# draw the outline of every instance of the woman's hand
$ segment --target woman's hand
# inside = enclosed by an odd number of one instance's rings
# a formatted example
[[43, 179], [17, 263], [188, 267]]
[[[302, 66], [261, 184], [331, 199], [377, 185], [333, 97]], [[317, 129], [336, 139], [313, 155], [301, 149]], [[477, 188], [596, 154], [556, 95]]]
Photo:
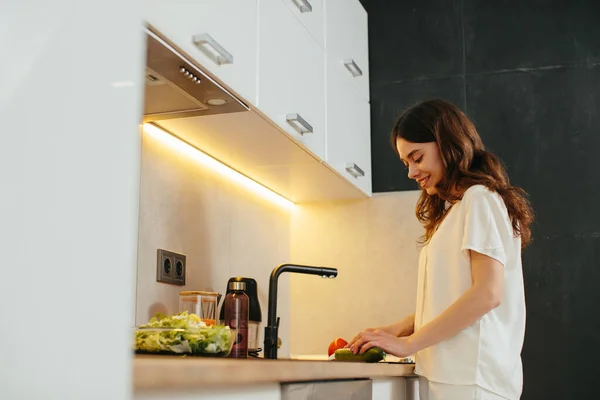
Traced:
[[412, 354], [416, 351], [411, 344], [409, 337], [397, 337], [380, 329], [375, 329], [371, 328], [361, 332], [350, 341], [346, 347], [351, 349], [354, 354], [358, 353], [362, 354], [371, 347], [378, 347], [387, 353], [399, 357], [406, 357]]

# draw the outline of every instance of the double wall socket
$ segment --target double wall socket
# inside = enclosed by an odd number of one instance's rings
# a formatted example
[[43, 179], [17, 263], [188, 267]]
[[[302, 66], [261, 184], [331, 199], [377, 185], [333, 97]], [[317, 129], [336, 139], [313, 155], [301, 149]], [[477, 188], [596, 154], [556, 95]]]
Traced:
[[157, 254], [157, 281], [160, 282], [182, 286], [184, 286], [186, 281], [186, 256], [182, 254], [176, 253], [162, 249], [158, 249]]

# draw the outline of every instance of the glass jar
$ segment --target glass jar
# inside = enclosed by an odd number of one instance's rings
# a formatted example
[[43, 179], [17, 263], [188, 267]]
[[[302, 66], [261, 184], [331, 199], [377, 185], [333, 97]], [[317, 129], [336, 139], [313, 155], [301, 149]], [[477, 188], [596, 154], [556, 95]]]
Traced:
[[195, 314], [208, 325], [216, 325], [216, 318], [218, 293], [214, 292], [200, 291], [182, 291], [179, 295], [179, 312], [187, 311], [190, 314]]

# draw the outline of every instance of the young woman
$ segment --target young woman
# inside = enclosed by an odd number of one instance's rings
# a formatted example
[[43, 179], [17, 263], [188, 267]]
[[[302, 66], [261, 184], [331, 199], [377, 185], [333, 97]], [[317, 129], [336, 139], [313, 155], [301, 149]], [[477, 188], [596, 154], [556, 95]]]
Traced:
[[403, 112], [394, 126], [391, 139], [399, 157], [408, 169], [408, 177], [418, 182], [422, 191], [416, 210], [417, 217], [425, 229], [419, 261], [416, 313], [392, 325], [360, 332], [348, 345], [356, 354], [376, 345], [391, 354], [401, 357], [415, 354], [421, 400], [519, 399], [522, 391], [522, 376], [521, 353], [525, 327], [525, 305], [521, 258], [521, 250], [530, 242], [533, 214], [523, 189], [512, 186], [499, 159], [486, 150], [473, 124], [456, 106], [441, 100], [430, 100], [418, 104]]

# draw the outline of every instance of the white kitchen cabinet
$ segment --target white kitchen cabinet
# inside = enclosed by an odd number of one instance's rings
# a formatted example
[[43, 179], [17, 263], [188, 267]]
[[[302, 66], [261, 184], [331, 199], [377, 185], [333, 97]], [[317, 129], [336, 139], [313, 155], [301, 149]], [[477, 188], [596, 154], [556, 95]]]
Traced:
[[355, 87], [364, 99], [369, 100], [369, 76], [368, 53], [368, 15], [358, 0], [326, 0], [325, 5], [325, 47], [327, 54], [327, 63], [335, 66], [341, 76]]
[[[253, 106], [252, 115], [268, 120], [271, 129], [254, 127], [255, 118], [235, 115], [200, 117], [194, 125], [185, 120], [163, 121], [167, 127], [186, 122], [185, 127], [171, 128], [175, 134], [184, 137], [199, 148], [295, 201], [362, 197], [371, 195], [370, 126], [368, 85], [367, 16], [358, 0], [145, 0], [145, 21], [160, 34]], [[343, 60], [353, 60], [362, 72], [361, 76], [353, 77]], [[303, 153], [311, 162], [291, 155], [296, 153], [286, 143]], [[331, 184], [325, 190], [319, 182], [339, 181], [339, 185]], [[215, 48], [222, 52], [221, 56], [211, 53]], [[283, 137], [272, 137], [277, 130]], [[199, 45], [200, 36], [206, 41]], [[208, 134], [217, 130], [220, 135]], [[341, 179], [332, 169], [345, 178]], [[202, 129], [198, 125], [210, 125]]]
[[261, 0], [259, 4], [259, 51], [258, 106], [260, 110], [320, 159], [325, 159], [325, 112], [324, 51], [298, 20], [282, 0]]
[[326, 162], [367, 195], [372, 195], [370, 136], [370, 105], [339, 73], [338, 67], [328, 63], [326, 76], [327, 88], [327, 128], [326, 145], [327, 151]]
[[386, 378], [379, 378], [373, 379], [372, 386], [372, 400], [415, 400], [414, 391], [409, 390], [407, 382], [410, 378], [400, 377], [388, 377]]
[[318, 43], [322, 47], [324, 47], [324, 0], [282, 0], [294, 14], [297, 18]]
[[[2, 71], [0, 75], [0, 119], [2, 123], [2, 154], [0, 168], [3, 194], [0, 209], [0, 235], [3, 252], [3, 266], [0, 287], [0, 313], [3, 317], [0, 332], [0, 399], [95, 399], [128, 400], [131, 389], [131, 328], [137, 259], [140, 167], [139, 114], [142, 102], [144, 42], [140, 27], [142, 1], [107, 0], [83, 3], [77, 0], [50, 1], [1, 1], [0, 8]], [[68, 334], [68, 346], [57, 345], [66, 341], [65, 320], [58, 315], [87, 316], [104, 329], [86, 329], [85, 334]], [[105, 273], [107, 264], [119, 271], [115, 275]], [[22, 328], [31, 325], [32, 319], [43, 330]]]
[[257, 42], [257, 0], [144, 0], [144, 20], [220, 80], [252, 104], [256, 102]]
[[267, 384], [243, 385], [222, 388], [218, 387], [208, 387], [201, 390], [187, 390], [180, 388], [172, 388], [164, 390], [149, 390], [135, 391], [133, 398], [135, 400], [281, 400], [281, 391], [279, 383], [265, 383]]

